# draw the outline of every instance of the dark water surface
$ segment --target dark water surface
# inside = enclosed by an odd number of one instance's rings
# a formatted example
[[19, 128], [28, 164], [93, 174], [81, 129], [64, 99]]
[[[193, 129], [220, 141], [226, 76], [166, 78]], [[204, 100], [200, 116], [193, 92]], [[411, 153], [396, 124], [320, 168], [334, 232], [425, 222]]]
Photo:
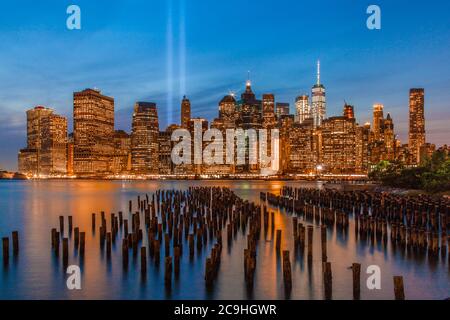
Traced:
[[[0, 181], [0, 237], [11, 236], [11, 231], [18, 230], [20, 237], [20, 252], [17, 258], [10, 257], [9, 265], [0, 264], [0, 299], [233, 299], [285, 299], [280, 257], [276, 254], [273, 234], [270, 229], [265, 239], [263, 231], [258, 246], [254, 293], [249, 295], [244, 284], [243, 251], [246, 246], [245, 236], [240, 233], [230, 246], [224, 240], [219, 275], [213, 290], [208, 292], [205, 288], [204, 277], [205, 259], [210, 253], [212, 240], [190, 261], [187, 243], [183, 246], [179, 279], [172, 282], [172, 289], [169, 293], [164, 287], [164, 267], [162, 258], [159, 268], [149, 261], [147, 280], [141, 281], [139, 257], [130, 259], [129, 272], [122, 270], [121, 231], [113, 247], [111, 262], [106, 259], [106, 253], [100, 249], [98, 231], [100, 211], [105, 211], [108, 224], [110, 212], [124, 211], [124, 219], [128, 218], [128, 201], [136, 199], [137, 195], [149, 194], [158, 189], [186, 189], [193, 185], [228, 186], [242, 197], [259, 203], [259, 194], [262, 190], [277, 193], [284, 184], [299, 187], [322, 187], [319, 182], [227, 181], [113, 181], [55, 180], [51, 181]], [[332, 263], [333, 281], [333, 299], [352, 299], [352, 271], [348, 268], [354, 262], [361, 263], [361, 299], [394, 299], [392, 277], [399, 274], [404, 277], [406, 299], [442, 299], [450, 297], [450, 275], [447, 255], [434, 260], [398, 248], [394, 251], [389, 240], [387, 244], [356, 241], [352, 218], [347, 233], [328, 229], [328, 260]], [[276, 213], [275, 217], [276, 229], [282, 229], [282, 248], [290, 250], [293, 282], [291, 299], [323, 299], [323, 293], [320, 242], [320, 228], [314, 229], [314, 252], [312, 266], [308, 266], [307, 259], [293, 255], [292, 217], [272, 208]], [[82, 268], [82, 290], [68, 291], [61, 257], [55, 258], [51, 247], [50, 228], [59, 228], [59, 215], [73, 215], [73, 225], [86, 233], [86, 254]], [[368, 290], [366, 286], [366, 268], [370, 265], [378, 265], [381, 269], [381, 290]], [[73, 251], [73, 236], [69, 244], [69, 264], [80, 264], [80, 259]], [[91, 228], [91, 215], [97, 212], [97, 229], [94, 233]], [[226, 240], [226, 229], [222, 235]]]

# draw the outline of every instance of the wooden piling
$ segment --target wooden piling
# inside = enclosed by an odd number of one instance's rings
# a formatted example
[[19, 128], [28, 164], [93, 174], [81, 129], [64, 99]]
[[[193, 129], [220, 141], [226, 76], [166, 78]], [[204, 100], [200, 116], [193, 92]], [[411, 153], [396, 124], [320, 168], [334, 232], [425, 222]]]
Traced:
[[61, 236], [63, 235], [64, 231], [64, 218], [63, 216], [59, 216], [60, 228], [60, 232]]
[[360, 300], [360, 276], [361, 264], [357, 263], [353, 263], [352, 265], [353, 281], [353, 299], [356, 300]]
[[165, 253], [165, 257], [169, 257], [170, 255], [170, 240], [169, 233], [165, 233], [164, 237]]
[[69, 232], [72, 232], [73, 226], [73, 218], [72, 216], [68, 216], [68, 228]]
[[85, 249], [85, 232], [80, 232], [80, 246], [79, 251], [80, 257], [84, 257]]
[[65, 269], [68, 265], [68, 238], [63, 238], [63, 265]]
[[13, 231], [12, 233], [13, 251], [13, 255], [16, 256], [18, 255], [19, 251], [19, 238], [18, 231]]
[[284, 286], [286, 291], [289, 292], [291, 291], [292, 287], [292, 283], [291, 266], [289, 258], [289, 252], [288, 250], [284, 250], [283, 253], [283, 262], [282, 264], [283, 272]]
[[4, 264], [7, 264], [9, 260], [9, 239], [8, 237], [4, 237], [2, 238], [3, 254], [3, 260]]
[[112, 241], [111, 234], [109, 231], [106, 236], [107, 250], [107, 257], [109, 258], [111, 257]]
[[324, 291], [325, 295], [325, 300], [331, 300], [332, 296], [332, 276], [331, 263], [329, 262], [324, 262], [322, 263], [323, 271]]
[[147, 256], [146, 247], [141, 247], [141, 274], [144, 276], [146, 276], [147, 270]]
[[56, 232], [57, 234], [56, 228], [52, 228], [51, 233], [51, 244], [53, 249], [55, 248], [56, 240]]
[[279, 252], [281, 247], [281, 236], [282, 230], [278, 229], [277, 231], [276, 229], [276, 251]]
[[55, 235], [55, 245], [54, 249], [56, 257], [57, 256], [59, 256], [59, 252], [60, 238], [60, 232], [56, 232]]
[[79, 229], [80, 228], [76, 227], [74, 229], [74, 248], [77, 249], [78, 249], [79, 243]]
[[404, 300], [405, 298], [404, 290], [403, 277], [401, 276], [395, 276], [393, 277], [394, 285], [394, 290], [395, 300]]
[[207, 258], [206, 260], [205, 267], [205, 283], [208, 288], [211, 288], [213, 284], [213, 271], [212, 260], [211, 258]]

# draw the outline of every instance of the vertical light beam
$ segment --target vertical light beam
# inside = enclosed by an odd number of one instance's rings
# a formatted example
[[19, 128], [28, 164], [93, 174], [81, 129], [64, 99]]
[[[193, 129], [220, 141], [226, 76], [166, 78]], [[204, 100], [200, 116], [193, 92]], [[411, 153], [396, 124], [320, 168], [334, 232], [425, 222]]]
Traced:
[[186, 89], [186, 41], [185, 20], [185, 12], [186, 0], [179, 0], [179, 96], [181, 97], [187, 94]]
[[167, 124], [173, 123], [172, 119], [173, 115], [173, 31], [172, 0], [167, 0], [168, 6], [167, 29], [166, 39], [167, 43], [166, 69], [167, 75], [166, 77], [167, 81]]

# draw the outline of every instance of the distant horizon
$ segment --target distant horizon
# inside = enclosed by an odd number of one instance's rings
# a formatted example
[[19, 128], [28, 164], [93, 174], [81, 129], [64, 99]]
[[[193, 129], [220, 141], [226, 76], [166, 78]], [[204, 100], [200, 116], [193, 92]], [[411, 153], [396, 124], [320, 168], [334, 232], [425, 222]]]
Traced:
[[381, 9], [381, 30], [368, 30], [366, 24], [368, 2], [325, 0], [319, 3], [283, 0], [279, 2], [264, 0], [255, 3], [232, 0], [225, 2], [170, 0], [162, 2], [137, 1], [130, 4], [119, 2], [105, 3], [80, 0], [74, 2], [81, 7], [81, 30], [68, 30], [66, 24], [68, 3], [41, 3], [25, 0], [20, 2], [5, 3], [0, 14], [0, 40], [5, 47], [0, 53], [0, 150], [0, 168], [17, 171], [17, 153], [26, 143], [26, 111], [39, 104], [54, 109], [57, 114], [67, 117], [72, 132], [73, 92], [96, 87], [104, 94], [115, 98], [115, 129], [129, 132], [134, 101], [151, 101], [157, 104], [161, 131], [172, 123], [179, 123], [179, 105], [184, 94], [191, 100], [193, 117], [200, 116], [210, 121], [217, 117], [219, 100], [231, 91], [239, 95], [244, 89], [249, 69], [254, 93], [259, 97], [264, 93], [274, 93], [276, 102], [288, 102], [293, 114], [295, 97], [302, 94], [310, 94], [315, 81], [317, 59], [321, 60], [321, 81], [326, 88], [327, 117], [341, 114], [344, 101], [355, 107], [355, 117], [359, 123], [372, 122], [372, 106], [376, 103], [383, 103], [385, 114], [390, 113], [395, 125], [394, 130], [403, 144], [407, 143], [409, 88], [425, 88], [426, 141], [439, 146], [450, 143], [450, 89], [450, 65], [448, 59], [450, 48], [450, 23], [446, 14], [450, 11], [450, 2], [442, 0], [431, 6], [415, 4], [405, 0], [392, 1], [382, 0], [376, 1]]

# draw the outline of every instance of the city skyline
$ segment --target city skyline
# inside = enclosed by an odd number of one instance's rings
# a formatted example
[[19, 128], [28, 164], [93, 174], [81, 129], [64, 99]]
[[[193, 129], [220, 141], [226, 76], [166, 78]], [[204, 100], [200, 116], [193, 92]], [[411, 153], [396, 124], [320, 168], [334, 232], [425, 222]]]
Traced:
[[[134, 176], [140, 177], [147, 176], [171, 175], [179, 177], [213, 175], [247, 178], [253, 176], [275, 175], [279, 177], [315, 175], [322, 173], [340, 176], [367, 175], [382, 161], [395, 161], [407, 166], [421, 165], [436, 149], [437, 145], [427, 142], [425, 126], [425, 89], [411, 87], [409, 103], [409, 141], [405, 143], [398, 139], [393, 118], [390, 113], [384, 114], [384, 104], [373, 104], [373, 122], [359, 123], [355, 116], [355, 107], [345, 102], [341, 114], [326, 116], [325, 89], [320, 80], [320, 65], [318, 61], [317, 82], [312, 87], [311, 101], [304, 95], [299, 97], [305, 105], [317, 104], [305, 113], [305, 107], [296, 103], [295, 115], [289, 112], [289, 103], [277, 102], [274, 94], [262, 94], [262, 100], [254, 93], [250, 79], [246, 81], [245, 88], [240, 97], [233, 93], [224, 96], [217, 105], [218, 116], [213, 121], [190, 114], [190, 102], [185, 95], [180, 102], [181, 115], [179, 122], [171, 124], [165, 128], [160, 127], [157, 104], [153, 102], [136, 102], [132, 116], [132, 128], [129, 134], [123, 130], [115, 128], [115, 97], [106, 96], [98, 89], [88, 88], [82, 91], [73, 93], [73, 111], [74, 131], [70, 134], [67, 129], [67, 118], [56, 114], [53, 109], [37, 106], [27, 111], [27, 145], [18, 152], [18, 171], [28, 176], [48, 177], [55, 176], [89, 177]], [[264, 154], [271, 158], [270, 162], [255, 157], [256, 150], [264, 148]], [[201, 151], [205, 147], [215, 149], [208, 156]], [[210, 128], [216, 131], [208, 138], [202, 138]], [[200, 160], [205, 157], [217, 159], [206, 162]], [[227, 140], [227, 146], [213, 147]], [[277, 168], [269, 173], [267, 168]], [[228, 146], [229, 139], [235, 146]], [[189, 136], [186, 148], [185, 136]], [[223, 155], [224, 151], [227, 159], [225, 164]], [[219, 151], [218, 158], [212, 155]], [[445, 143], [442, 150], [449, 148]], [[236, 156], [241, 159], [235, 164]]]
[[[266, 11], [265, 1], [260, 6], [232, 1], [226, 4], [212, 4], [207, 11], [203, 3], [188, 4], [184, 1], [170, 1], [160, 4], [140, 4], [123, 11], [119, 4], [110, 4], [105, 11], [102, 5], [78, 1], [82, 11], [83, 22], [81, 30], [74, 32], [65, 29], [65, 4], [55, 5], [43, 4], [24, 16], [19, 15], [16, 4], [6, 4], [1, 16], [3, 22], [0, 31], [3, 42], [10, 50], [3, 51], [0, 56], [4, 68], [0, 76], [5, 89], [0, 91], [1, 150], [0, 167], [11, 170], [16, 170], [16, 151], [25, 144], [23, 112], [36, 105], [46, 105], [69, 119], [68, 127], [72, 128], [71, 92], [99, 86], [103, 93], [116, 99], [116, 129], [131, 130], [130, 115], [136, 101], [152, 101], [158, 104], [161, 128], [180, 119], [179, 102], [184, 94], [191, 100], [193, 114], [209, 119], [215, 116], [217, 103], [227, 92], [240, 90], [249, 69], [255, 92], [259, 95], [268, 92], [274, 93], [278, 101], [289, 102], [293, 114], [297, 95], [308, 94], [315, 78], [317, 58], [321, 60], [321, 81], [326, 87], [328, 115], [340, 114], [344, 100], [355, 106], [356, 118], [362, 123], [370, 121], [374, 102], [384, 104], [396, 122], [396, 130], [402, 142], [408, 141], [408, 89], [415, 87], [425, 87], [427, 94], [425, 105], [427, 140], [438, 145], [447, 144], [450, 94], [446, 54], [449, 42], [448, 21], [444, 13], [448, 3], [442, 2], [440, 11], [410, 5], [406, 0], [393, 3], [380, 1], [383, 22], [381, 31], [370, 31], [365, 27], [367, 3], [355, 4], [348, 1], [338, 4], [328, 0], [321, 4], [290, 2], [290, 13], [278, 5]], [[258, 17], [250, 25], [232, 22], [242, 21], [249, 12]], [[300, 10], [310, 12], [299, 21], [293, 12]], [[222, 27], [216, 22], [230, 16], [228, 27]], [[264, 18], [273, 18], [269, 28], [263, 24]], [[153, 19], [134, 19], [150, 13]], [[411, 22], [420, 18], [421, 26]], [[322, 28], [310, 28], [319, 22]], [[37, 34], [34, 30], [38, 24], [41, 29]], [[132, 36], [123, 30], [133, 30]], [[345, 36], [351, 29], [352, 37]]]

